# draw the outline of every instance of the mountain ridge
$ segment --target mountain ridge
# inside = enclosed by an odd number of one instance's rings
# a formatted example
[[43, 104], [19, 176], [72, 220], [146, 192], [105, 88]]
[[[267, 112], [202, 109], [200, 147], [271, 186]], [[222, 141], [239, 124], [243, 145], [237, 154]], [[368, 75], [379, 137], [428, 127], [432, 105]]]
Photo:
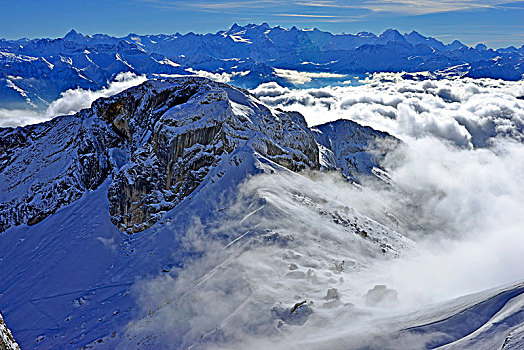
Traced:
[[[192, 76], [149, 81], [110, 97], [96, 100], [90, 108], [40, 124], [23, 127], [0, 129], [0, 168], [0, 200], [1, 232], [0, 273], [3, 281], [0, 306], [22, 347], [79, 347], [116, 340], [133, 341], [134, 328], [126, 329], [137, 314], [132, 288], [137, 278], [178, 271], [202, 255], [199, 239], [205, 244], [221, 244], [215, 248], [221, 254], [235, 254], [266, 247], [281, 249], [299, 244], [299, 233], [280, 225], [280, 220], [302, 221], [288, 215], [293, 206], [303, 207], [335, 230], [328, 238], [336, 244], [321, 253], [336, 251], [336, 245], [342, 244], [355, 255], [363, 248], [373, 260], [394, 257], [413, 243], [397, 232], [337, 202], [335, 211], [327, 201], [318, 199], [314, 192], [304, 196], [299, 189], [317, 186], [299, 171], [314, 171], [320, 168], [320, 156], [315, 136], [301, 114], [269, 108], [258, 101], [247, 91], [200, 77]], [[284, 194], [290, 203], [281, 203], [274, 194]], [[376, 132], [369, 128], [359, 127], [373, 139]], [[199, 339], [190, 336], [182, 342], [188, 346]], [[272, 305], [270, 299], [263, 304], [270, 316]], [[252, 292], [242, 289], [243, 298], [251, 298]], [[271, 181], [263, 186], [258, 184], [259, 179]], [[184, 326], [176, 330], [183, 336]], [[312, 240], [318, 233], [310, 232]], [[299, 278], [306, 273], [297, 271]]]
[[519, 48], [512, 47], [494, 50], [481, 45], [469, 47], [457, 41], [447, 44], [413, 31], [404, 35], [391, 28], [377, 36], [371, 33], [347, 34], [334, 34], [316, 29], [308, 30], [295, 28], [270, 27], [264, 24], [235, 25], [226, 30], [205, 34], [174, 34], [142, 35], [130, 34], [124, 37], [113, 37], [105, 34], [83, 35], [73, 30], [62, 38], [52, 39], [40, 39], [0, 40], [0, 91], [4, 97], [0, 101], [0, 107], [43, 109], [67, 89], [78, 88], [95, 90], [104, 87], [119, 73], [128, 71], [154, 78], [162, 75], [187, 74], [197, 71], [207, 74], [218, 75], [237, 86], [251, 88], [265, 82], [276, 81], [282, 85], [293, 86], [293, 82], [286, 79], [277, 69], [305, 72], [320, 72], [346, 76], [346, 81], [350, 76], [383, 71], [412, 73], [422, 71], [433, 72], [434, 78], [454, 76], [484, 77], [519, 81], [524, 73], [524, 45]]
[[0, 129], [0, 147], [2, 154], [0, 170], [3, 175], [0, 210], [3, 214], [0, 226], [2, 232], [12, 225], [35, 224], [62, 207], [80, 198], [85, 191], [94, 190], [110, 177], [114, 178], [109, 192], [112, 220], [124, 231], [139, 232], [159, 220], [157, 214], [173, 208], [180, 200], [191, 193], [218, 163], [235, 160], [228, 157], [240, 146], [248, 147], [285, 167], [295, 170], [306, 168], [318, 169], [318, 150], [313, 135], [307, 127], [301, 115], [272, 110], [258, 102], [246, 92], [225, 84], [194, 76], [146, 82], [111, 97], [96, 100], [90, 109], [83, 110], [73, 116], [58, 117], [46, 123], [26, 127]]

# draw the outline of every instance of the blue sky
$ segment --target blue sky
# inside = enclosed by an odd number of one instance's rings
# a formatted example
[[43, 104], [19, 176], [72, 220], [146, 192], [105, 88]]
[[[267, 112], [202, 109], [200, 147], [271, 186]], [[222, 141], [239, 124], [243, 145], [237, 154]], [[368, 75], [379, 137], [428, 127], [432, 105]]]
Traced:
[[280, 25], [284, 27], [317, 28], [334, 32], [356, 33], [362, 31], [381, 32], [388, 28], [395, 28], [402, 32], [408, 32], [413, 29], [446, 42], [456, 39], [470, 45], [482, 42], [491, 47], [499, 47], [511, 45], [520, 46], [524, 43], [524, 1], [484, 0], [477, 1], [467, 0], [382, 0], [378, 1], [364, 0], [351, 1], [331, 0], [261, 0], [257, 1], [223, 0], [208, 1], [196, 0], [183, 1], [173, 0], [117, 0], [113, 1], [91, 0], [74, 1], [52, 0], [0, 0], [0, 37], [10, 39], [25, 37], [60, 37], [73, 28], [84, 34], [105, 33], [122, 37], [131, 32], [142, 34], [189, 32], [206, 33], [226, 29], [236, 22], [240, 24], [266, 22], [272, 25]]

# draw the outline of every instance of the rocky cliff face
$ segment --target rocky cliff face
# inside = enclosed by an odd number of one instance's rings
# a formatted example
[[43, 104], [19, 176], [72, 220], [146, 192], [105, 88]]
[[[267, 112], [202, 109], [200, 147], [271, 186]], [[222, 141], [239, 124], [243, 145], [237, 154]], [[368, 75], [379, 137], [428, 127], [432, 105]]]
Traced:
[[81, 197], [86, 192], [95, 189], [108, 178], [112, 179], [108, 194], [112, 222], [125, 232], [134, 233], [149, 227], [203, 183], [209, 172], [221, 162], [235, 162], [232, 152], [236, 149], [246, 147], [279, 164], [292, 170], [319, 167], [319, 153], [315, 140], [301, 115], [269, 109], [243, 90], [197, 77], [185, 77], [159, 81], [150, 81], [109, 98], [97, 100], [90, 109], [84, 110], [73, 116], [60, 117], [43, 124], [21, 128], [0, 129], [0, 212], [0, 233], [14, 225], [32, 225]]
[[5, 324], [1, 314], [0, 315], [0, 350], [19, 350], [20, 348], [19, 346], [14, 339], [10, 331]]
[[387, 154], [401, 145], [401, 141], [390, 134], [372, 129], [349, 120], [338, 120], [333, 122], [328, 123], [314, 127], [312, 130], [319, 145], [321, 154], [320, 159], [323, 167], [327, 169], [338, 169], [349, 179], [355, 181], [362, 175], [371, 175], [377, 170], [383, 170], [384, 159]]
[[60, 208], [78, 199], [87, 191], [97, 188], [107, 177], [111, 171], [109, 150], [120, 141], [118, 137], [105, 123], [97, 123], [83, 115], [79, 115], [72, 117], [61, 117], [45, 123], [21, 128], [0, 129], [0, 201], [0, 233], [11, 226], [25, 224], [31, 225], [37, 223]]
[[237, 148], [248, 147], [277, 163], [292, 170], [318, 167], [318, 149], [312, 134], [304, 124], [296, 123], [293, 116], [265, 107], [244, 91], [222, 84], [196, 77], [167, 82], [150, 82], [95, 105], [94, 110], [104, 110], [103, 118], [109, 122], [117, 133], [123, 136], [129, 148], [129, 162], [116, 173], [109, 191], [110, 209], [113, 221], [120, 229], [129, 232], [138, 232], [150, 226], [160, 218], [164, 212], [171, 209], [200, 185], [212, 169], [228, 157]]

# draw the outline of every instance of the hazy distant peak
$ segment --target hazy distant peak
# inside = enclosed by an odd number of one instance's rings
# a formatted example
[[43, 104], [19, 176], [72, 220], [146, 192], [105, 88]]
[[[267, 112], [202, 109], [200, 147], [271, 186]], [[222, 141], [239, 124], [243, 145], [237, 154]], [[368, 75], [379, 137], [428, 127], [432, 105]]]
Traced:
[[80, 40], [84, 39], [84, 36], [76, 31], [75, 29], [71, 29], [64, 37], [63, 39], [73, 41]]

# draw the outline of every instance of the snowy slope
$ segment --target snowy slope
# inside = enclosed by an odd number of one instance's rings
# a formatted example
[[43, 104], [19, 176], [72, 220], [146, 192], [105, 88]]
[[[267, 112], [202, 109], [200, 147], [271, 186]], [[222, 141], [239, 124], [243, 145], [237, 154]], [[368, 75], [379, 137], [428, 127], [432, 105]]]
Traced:
[[[522, 324], [524, 323], [523, 282], [496, 288], [440, 303], [427, 306], [416, 311], [407, 311], [391, 309], [354, 309], [339, 313], [331, 318], [331, 324], [320, 324], [298, 330], [289, 335], [294, 339], [285, 344], [291, 348], [320, 349], [483, 349], [522, 349]], [[270, 345], [282, 350], [278, 342], [261, 343], [253, 342], [261, 347]], [[314, 327], [323, 325], [318, 332], [311, 332]]]

